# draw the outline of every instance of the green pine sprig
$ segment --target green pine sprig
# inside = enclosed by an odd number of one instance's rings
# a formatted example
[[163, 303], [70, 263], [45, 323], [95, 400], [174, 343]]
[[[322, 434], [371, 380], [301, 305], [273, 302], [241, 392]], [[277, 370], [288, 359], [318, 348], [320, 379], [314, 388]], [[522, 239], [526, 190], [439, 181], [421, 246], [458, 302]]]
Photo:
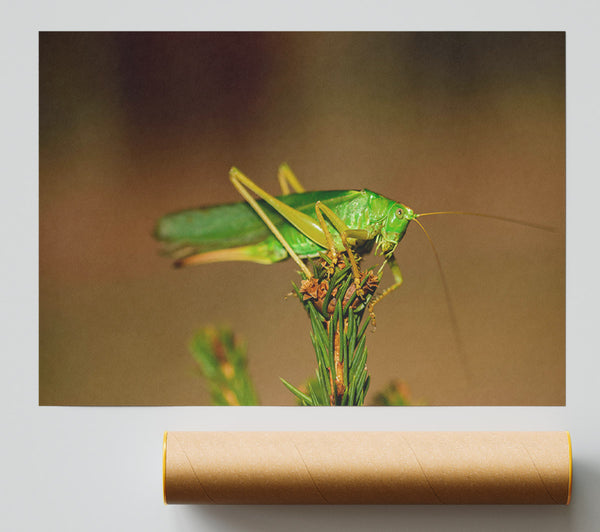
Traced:
[[357, 292], [355, 278], [346, 253], [341, 253], [334, 259], [329, 255], [322, 254], [321, 258], [313, 261], [314, 276], [310, 279], [303, 275], [300, 287], [294, 285], [295, 292], [308, 314], [311, 322], [311, 340], [315, 351], [317, 364], [316, 377], [307, 383], [307, 393], [303, 392], [285, 380], [281, 379], [286, 388], [291, 391], [302, 405], [313, 406], [337, 405], [342, 406], [360, 405], [364, 404], [370, 381], [367, 366], [366, 334], [370, 316], [363, 320], [364, 314], [379, 283], [379, 277], [370, 269], [360, 275], [360, 286], [364, 292], [362, 296]]
[[230, 328], [223, 326], [209, 326], [196, 332], [190, 343], [190, 350], [209, 386], [212, 404], [221, 406], [230, 405], [250, 406], [260, 404], [247, 368], [247, 361], [246, 346], [237, 340]]
[[426, 404], [421, 401], [415, 401], [412, 399], [410, 390], [407, 384], [403, 380], [395, 379], [389, 382], [387, 386], [376, 394], [373, 399], [373, 406], [418, 406]]

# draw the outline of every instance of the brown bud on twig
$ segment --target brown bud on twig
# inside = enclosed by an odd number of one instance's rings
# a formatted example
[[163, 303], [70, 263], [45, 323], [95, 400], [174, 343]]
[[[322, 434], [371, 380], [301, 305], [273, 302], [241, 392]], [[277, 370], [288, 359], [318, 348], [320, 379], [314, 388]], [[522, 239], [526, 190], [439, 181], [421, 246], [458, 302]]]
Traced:
[[318, 299], [318, 293], [319, 281], [314, 277], [309, 278], [301, 281], [301, 285], [299, 290], [303, 297], [303, 301], [311, 299]]
[[[325, 279], [320, 281], [313, 277], [307, 280], [303, 280], [299, 290], [302, 295], [303, 301], [312, 300], [316, 308], [322, 313], [325, 296], [329, 289], [329, 281]], [[376, 290], [379, 284], [379, 277], [370, 270], [361, 274], [361, 285], [366, 277], [363, 288], [364, 295], [373, 294]], [[356, 292], [356, 283], [352, 282], [344, 294], [343, 304], [345, 307], [354, 296], [351, 306], [355, 310], [361, 303], [364, 298], [358, 297], [354, 297]], [[336, 295], [338, 291], [337, 285], [331, 292], [331, 297], [328, 303], [326, 311], [329, 315], [333, 314], [337, 300]]]

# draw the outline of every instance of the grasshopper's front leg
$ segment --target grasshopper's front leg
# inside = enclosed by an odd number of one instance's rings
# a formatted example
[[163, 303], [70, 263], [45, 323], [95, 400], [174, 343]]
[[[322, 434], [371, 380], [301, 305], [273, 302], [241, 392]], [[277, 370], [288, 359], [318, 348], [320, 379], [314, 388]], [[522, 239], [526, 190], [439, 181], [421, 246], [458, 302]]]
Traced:
[[336, 260], [337, 252], [331, 235], [325, 223], [323, 214], [325, 214], [339, 233], [344, 247], [349, 257], [354, 277], [356, 292], [359, 297], [364, 297], [364, 291], [361, 286], [360, 272], [354, 254], [348, 241], [349, 237], [355, 240], [365, 240], [368, 236], [366, 231], [360, 230], [350, 230], [331, 208], [318, 201], [315, 206], [317, 216], [325, 234], [327, 242], [333, 256], [334, 261]]
[[374, 306], [393, 291], [400, 287], [403, 281], [402, 273], [399, 267], [393, 254], [390, 254], [386, 259], [379, 273], [387, 263], [394, 278], [394, 284], [384, 290], [369, 306], [369, 311], [373, 316], [373, 310]]

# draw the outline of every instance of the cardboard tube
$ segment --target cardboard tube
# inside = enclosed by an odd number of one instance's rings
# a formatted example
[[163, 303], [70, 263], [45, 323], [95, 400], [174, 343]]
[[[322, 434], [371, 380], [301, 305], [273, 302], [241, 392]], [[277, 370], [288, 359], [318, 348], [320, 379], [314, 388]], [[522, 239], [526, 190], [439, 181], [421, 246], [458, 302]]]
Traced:
[[570, 499], [572, 470], [570, 435], [566, 432], [167, 432], [164, 439], [163, 478], [165, 503], [222, 504], [568, 504]]

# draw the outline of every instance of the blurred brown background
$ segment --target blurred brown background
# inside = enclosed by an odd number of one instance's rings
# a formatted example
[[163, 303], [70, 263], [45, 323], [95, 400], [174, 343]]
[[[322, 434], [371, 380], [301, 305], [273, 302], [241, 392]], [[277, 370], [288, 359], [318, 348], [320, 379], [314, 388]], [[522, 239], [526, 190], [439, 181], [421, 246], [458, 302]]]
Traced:
[[565, 403], [565, 33], [41, 33], [40, 50], [40, 404], [106, 405], [208, 404], [208, 392], [186, 347], [194, 329], [209, 323], [228, 323], [248, 342], [251, 372], [263, 404], [290, 405], [296, 402], [279, 381], [280, 376], [297, 385], [314, 373], [314, 356], [308, 334], [309, 321], [295, 299], [283, 300], [297, 276], [292, 261], [269, 266], [233, 262], [174, 271], [150, 235], [157, 217], [181, 208], [240, 200], [226, 176], [233, 164], [269, 191], [277, 192], [276, 168], [287, 160], [307, 189], [368, 188], [413, 207], [415, 211], [462, 210], [502, 215], [556, 227], [557, 234], [477, 217], [444, 216], [423, 218], [440, 254], [464, 344], [463, 355], [457, 350], [434, 257], [424, 235], [413, 224], [396, 252], [406, 283], [377, 307], [377, 332], [369, 336], [370, 397], [394, 378], [407, 382], [414, 399], [433, 405], [559, 405]]

